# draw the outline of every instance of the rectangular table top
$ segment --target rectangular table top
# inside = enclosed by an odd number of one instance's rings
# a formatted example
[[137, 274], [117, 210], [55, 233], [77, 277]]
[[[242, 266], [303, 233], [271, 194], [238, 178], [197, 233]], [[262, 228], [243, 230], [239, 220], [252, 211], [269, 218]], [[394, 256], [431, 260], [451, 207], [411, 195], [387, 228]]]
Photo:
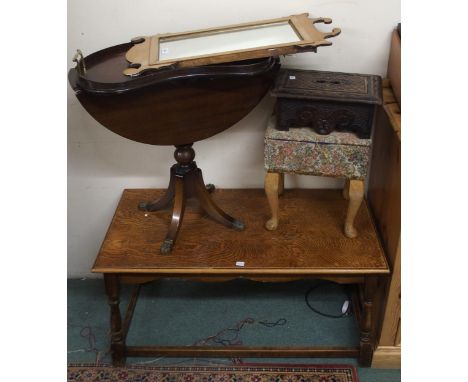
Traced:
[[347, 238], [342, 232], [348, 203], [342, 198], [340, 190], [309, 190], [303, 189], [287, 190], [280, 198], [280, 221], [277, 231], [267, 231], [263, 225], [270, 217], [269, 206], [263, 189], [216, 190], [212, 195], [216, 203], [227, 213], [245, 223], [245, 231], [236, 231], [220, 224], [201, 214], [196, 205], [188, 204], [180, 232], [172, 253], [163, 256], [159, 250], [168, 229], [172, 212], [170, 207], [156, 212], [138, 211], [138, 202], [157, 199], [164, 190], [148, 189], [128, 189], [124, 191], [92, 270], [98, 273], [167, 275], [172, 276], [182, 275], [239, 276], [252, 275], [281, 276], [338, 275], [347, 276], [381, 274], [389, 274], [389, 268], [366, 204], [362, 204], [354, 223], [360, 235], [354, 239]]

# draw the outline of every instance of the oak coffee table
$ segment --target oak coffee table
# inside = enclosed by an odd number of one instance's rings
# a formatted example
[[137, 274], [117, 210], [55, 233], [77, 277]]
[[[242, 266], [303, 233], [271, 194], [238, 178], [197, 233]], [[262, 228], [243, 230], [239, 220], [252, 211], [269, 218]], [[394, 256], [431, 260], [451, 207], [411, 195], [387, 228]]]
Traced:
[[[286, 201], [281, 212], [282, 223], [276, 231], [267, 231], [263, 225], [270, 212], [263, 189], [215, 190], [211, 196], [229, 212], [242, 218], [246, 226], [244, 231], [227, 230], [206, 216], [198, 215], [196, 208], [187, 207], [195, 217], [188, 214], [179, 234], [181, 239], [170, 255], [161, 254], [159, 249], [166, 235], [170, 209], [150, 214], [137, 208], [139, 201], [160, 197], [165, 190], [145, 189], [125, 189], [93, 267], [91, 271], [103, 274], [111, 313], [111, 352], [113, 365], [124, 365], [127, 357], [165, 356], [173, 357], [357, 357], [361, 366], [371, 366], [376, 336], [376, 306], [374, 302], [380, 279], [388, 276], [390, 270], [365, 201], [354, 221], [360, 232], [359, 238], [349, 239], [342, 235], [342, 225], [346, 203], [339, 190], [289, 190], [284, 197]], [[200, 346], [128, 346], [126, 340], [141, 285], [162, 278], [181, 278], [191, 280], [218, 282], [239, 278], [271, 282], [305, 279], [323, 279], [356, 286], [353, 298], [353, 310], [359, 324], [360, 344], [354, 347], [255, 347], [233, 346], [226, 347]], [[119, 306], [120, 284], [132, 284], [136, 286], [126, 313], [122, 316]]]

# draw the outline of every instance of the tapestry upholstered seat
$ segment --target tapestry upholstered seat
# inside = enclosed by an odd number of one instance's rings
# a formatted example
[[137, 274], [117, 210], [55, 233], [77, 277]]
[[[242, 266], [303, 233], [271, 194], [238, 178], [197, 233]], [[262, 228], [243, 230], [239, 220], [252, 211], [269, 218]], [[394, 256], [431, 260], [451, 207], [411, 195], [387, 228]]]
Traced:
[[280, 131], [275, 128], [275, 118], [271, 118], [265, 133], [265, 150], [264, 157], [266, 173], [265, 182], [265, 191], [270, 205], [272, 216], [264, 225], [269, 230], [276, 230], [279, 219], [278, 195], [282, 194], [284, 187], [284, 173], [334, 177], [346, 179], [343, 195], [349, 202], [344, 228], [344, 234], [351, 239], [357, 236], [357, 232], [353, 225], [354, 219], [363, 199], [364, 193], [364, 184], [368, 169], [371, 151], [371, 139], [360, 139], [352, 132], [332, 132], [326, 136], [318, 134], [308, 127], [289, 129], [289, 131]]

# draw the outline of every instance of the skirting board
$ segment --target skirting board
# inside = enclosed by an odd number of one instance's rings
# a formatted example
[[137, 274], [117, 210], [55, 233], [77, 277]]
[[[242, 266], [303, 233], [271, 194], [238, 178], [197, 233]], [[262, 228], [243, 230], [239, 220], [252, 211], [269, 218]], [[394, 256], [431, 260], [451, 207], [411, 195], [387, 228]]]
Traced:
[[372, 364], [372, 368], [398, 369], [401, 368], [401, 346], [378, 346], [374, 352]]

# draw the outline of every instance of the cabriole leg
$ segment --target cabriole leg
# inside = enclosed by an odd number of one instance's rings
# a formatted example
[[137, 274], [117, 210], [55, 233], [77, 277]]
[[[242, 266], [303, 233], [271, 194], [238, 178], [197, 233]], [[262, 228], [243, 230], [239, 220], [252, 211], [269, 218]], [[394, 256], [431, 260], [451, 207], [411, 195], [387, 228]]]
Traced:
[[276, 230], [278, 226], [279, 216], [279, 206], [278, 197], [280, 182], [281, 178], [280, 173], [271, 172], [267, 172], [265, 178], [264, 187], [268, 202], [270, 207], [271, 213], [271, 217], [265, 224], [265, 228], [271, 231]]
[[358, 211], [362, 203], [364, 195], [364, 182], [361, 180], [349, 180], [349, 186], [347, 194], [349, 198], [348, 208], [345, 222], [344, 231], [345, 235], [349, 238], [355, 238], [358, 233], [354, 226], [354, 221]]

